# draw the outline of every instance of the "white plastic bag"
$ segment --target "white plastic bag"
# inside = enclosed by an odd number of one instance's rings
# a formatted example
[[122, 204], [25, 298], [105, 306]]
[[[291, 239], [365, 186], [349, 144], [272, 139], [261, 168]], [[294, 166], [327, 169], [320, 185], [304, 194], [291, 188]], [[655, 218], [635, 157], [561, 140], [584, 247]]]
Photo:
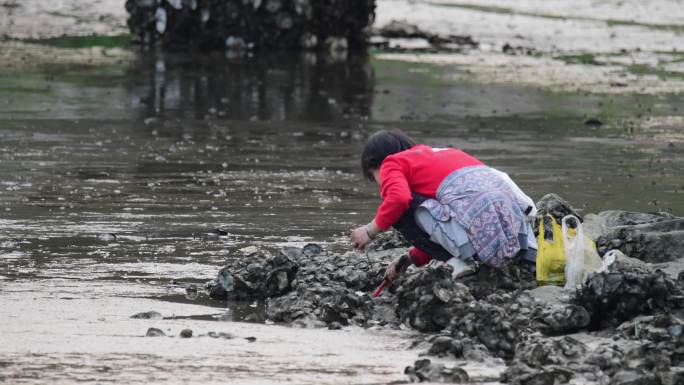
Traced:
[[[602, 265], [602, 261], [597, 252], [594, 242], [589, 238], [584, 236], [582, 224], [576, 216], [568, 215], [561, 220], [564, 249], [566, 258], [565, 275], [566, 280], [565, 289], [573, 289], [582, 284], [588, 275], [600, 269]], [[577, 225], [576, 229], [570, 229], [567, 222], [573, 219]]]
[[[583, 271], [584, 249], [584, 237], [581, 223], [578, 218], [572, 215], [567, 215], [561, 219], [562, 232], [562, 236], [566, 260], [565, 273], [565, 277], [566, 281], [565, 285], [565, 289], [574, 288], [581, 283]], [[569, 234], [568, 220], [574, 220], [577, 225], [573, 235]]]

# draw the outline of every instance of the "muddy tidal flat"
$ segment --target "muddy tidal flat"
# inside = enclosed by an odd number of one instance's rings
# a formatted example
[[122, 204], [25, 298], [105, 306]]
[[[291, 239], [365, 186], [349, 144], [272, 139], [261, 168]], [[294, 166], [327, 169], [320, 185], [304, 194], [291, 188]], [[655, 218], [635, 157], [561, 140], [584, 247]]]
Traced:
[[[425, 371], [415, 361], [424, 358], [466, 371], [469, 383], [497, 383], [532, 375], [514, 356], [506, 339], [462, 338], [403, 322], [421, 312], [395, 302], [413, 299], [408, 289], [392, 288], [383, 298], [391, 312], [329, 327], [331, 323], [274, 321], [266, 297], [245, 301], [211, 298], [204, 287], [225, 266], [238, 266], [251, 260], [316, 243], [336, 263], [326, 275], [370, 263], [364, 283], [372, 288], [377, 270], [404, 247], [351, 254], [347, 230], [370, 219], [378, 202], [377, 188], [361, 178], [358, 158], [365, 139], [377, 129], [400, 128], [426, 144], [459, 147], [511, 175], [535, 201], [554, 191], [570, 202], [581, 216], [608, 210], [666, 213], [638, 227], [645, 235], [667, 231], [675, 241], [682, 231], [671, 217], [684, 217], [684, 145], [682, 7], [674, 1], [604, 3], [547, 1], [378, 1], [372, 46], [367, 52], [342, 56], [269, 52], [247, 55], [156, 52], [131, 48], [122, 1], [105, 0], [40, 2], [10, 0], [0, 4], [0, 304], [0, 384], [134, 383], [355, 384], [403, 383]], [[640, 320], [654, 333], [636, 336], [611, 318], [609, 325], [587, 326], [571, 337], [579, 342], [535, 340], [519, 347], [526, 366], [535, 366], [526, 349], [540, 346], [557, 355], [561, 345], [610, 359], [622, 356], [606, 347], [615, 333], [626, 341], [650, 338], [660, 344], [682, 323], [674, 319]], [[677, 306], [675, 288], [682, 262], [652, 258], [649, 267], [629, 265], [634, 276], [664, 280], [670, 300], [648, 310], [658, 313]], [[482, 315], [497, 305], [513, 316], [511, 291], [489, 299], [478, 285], [448, 286], [443, 289], [452, 297], [474, 302]], [[516, 325], [522, 336], [534, 329], [563, 333], [581, 323], [584, 313], [573, 307], [563, 307], [577, 324]], [[613, 226], [601, 245], [637, 255], [637, 247]], [[423, 291], [419, 278], [443, 274], [438, 268], [406, 278], [411, 290]], [[369, 288], [358, 286], [348, 291], [365, 304]], [[402, 38], [399, 27], [408, 23], [422, 33]], [[591, 381], [577, 362], [564, 358], [583, 381]], [[610, 372], [609, 379], [628, 383], [630, 373]], [[518, 306], [542, 312], [550, 310], [523, 301]], [[667, 271], [667, 280], [650, 269], [654, 266]], [[548, 373], [569, 377], [560, 366]], [[456, 303], [446, 301], [455, 313], [463, 310]], [[446, 380], [463, 379], [456, 369]], [[381, 31], [395, 22], [392, 33]]]

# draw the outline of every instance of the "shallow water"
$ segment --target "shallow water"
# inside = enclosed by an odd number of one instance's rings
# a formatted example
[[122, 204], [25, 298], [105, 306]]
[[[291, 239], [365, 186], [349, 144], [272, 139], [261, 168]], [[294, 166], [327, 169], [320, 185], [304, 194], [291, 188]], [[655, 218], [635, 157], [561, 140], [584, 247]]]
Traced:
[[[379, 383], [404, 379], [401, 369], [418, 355], [407, 349], [407, 332], [345, 330], [341, 332], [311, 331], [240, 322], [259, 320], [258, 304], [228, 304], [187, 297], [184, 288], [210, 280], [226, 260], [243, 256], [238, 250], [253, 243], [273, 247], [319, 242], [337, 251], [346, 247], [344, 236], [352, 226], [368, 221], [377, 202], [376, 188], [358, 176], [358, 156], [364, 139], [376, 129], [399, 127], [427, 144], [458, 146], [510, 174], [535, 199], [548, 192], [557, 192], [587, 213], [614, 208], [643, 211], [666, 210], [684, 216], [684, 140], [678, 109], [680, 96], [609, 96], [557, 93], [516, 86], [455, 82], [450, 75], [460, 69], [378, 60], [370, 56], [336, 59], [286, 54], [238, 59], [218, 54], [203, 57], [141, 54], [133, 62], [107, 66], [85, 66], [0, 74], [0, 291], [4, 335], [0, 350], [0, 381], [23, 383], [84, 381], [210, 383], [232, 379], [238, 382], [345, 383]], [[258, 341], [166, 338], [141, 338], [149, 327], [158, 327], [177, 337], [181, 328], [191, 327], [196, 335], [223, 330], [241, 337], [256, 336]], [[130, 315], [147, 310], [160, 311], [166, 320], [131, 320]], [[598, 117], [606, 123], [600, 127], [585, 126], [586, 117]], [[655, 117], [651, 126], [631, 124], [645, 117]]]

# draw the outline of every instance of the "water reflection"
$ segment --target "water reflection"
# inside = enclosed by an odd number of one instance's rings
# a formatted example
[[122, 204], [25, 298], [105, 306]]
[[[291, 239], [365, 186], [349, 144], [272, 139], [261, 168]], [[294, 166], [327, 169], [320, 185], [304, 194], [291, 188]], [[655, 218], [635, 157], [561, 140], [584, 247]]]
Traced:
[[141, 57], [139, 64], [131, 69], [128, 79], [133, 108], [140, 109], [146, 118], [152, 116], [191, 119], [268, 120], [274, 121], [291, 120], [308, 120], [327, 121], [368, 116], [373, 98], [373, 71], [366, 53], [337, 58], [309, 53], [301, 54], [266, 54], [235, 57], [221, 53], [206, 55], [166, 55], [158, 53]]

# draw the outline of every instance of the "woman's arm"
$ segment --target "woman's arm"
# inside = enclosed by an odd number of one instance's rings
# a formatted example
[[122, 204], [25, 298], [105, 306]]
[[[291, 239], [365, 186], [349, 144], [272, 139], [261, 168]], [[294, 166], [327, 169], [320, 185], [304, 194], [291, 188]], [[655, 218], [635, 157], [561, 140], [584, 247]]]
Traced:
[[400, 162], [391, 158], [387, 158], [383, 163], [380, 170], [381, 181], [380, 194], [382, 198], [382, 202], [376, 211], [376, 215], [374, 220], [379, 230], [384, 231], [396, 223], [408, 208], [412, 200], [412, 195], [407, 178], [408, 172], [408, 167], [404, 167]]
[[374, 219], [365, 226], [361, 226], [353, 230], [350, 237], [354, 248], [363, 249], [369, 244], [376, 235], [386, 230], [399, 220], [410, 204], [412, 196], [406, 176], [408, 170], [403, 167], [399, 162], [390, 158], [385, 160], [382, 165], [377, 180], [380, 185], [380, 194], [382, 198], [382, 202], [378, 208]]
[[357, 228], [353, 230], [350, 237], [352, 242], [352, 246], [357, 249], [364, 249], [381, 231], [376, 224], [374, 219], [366, 225]]

